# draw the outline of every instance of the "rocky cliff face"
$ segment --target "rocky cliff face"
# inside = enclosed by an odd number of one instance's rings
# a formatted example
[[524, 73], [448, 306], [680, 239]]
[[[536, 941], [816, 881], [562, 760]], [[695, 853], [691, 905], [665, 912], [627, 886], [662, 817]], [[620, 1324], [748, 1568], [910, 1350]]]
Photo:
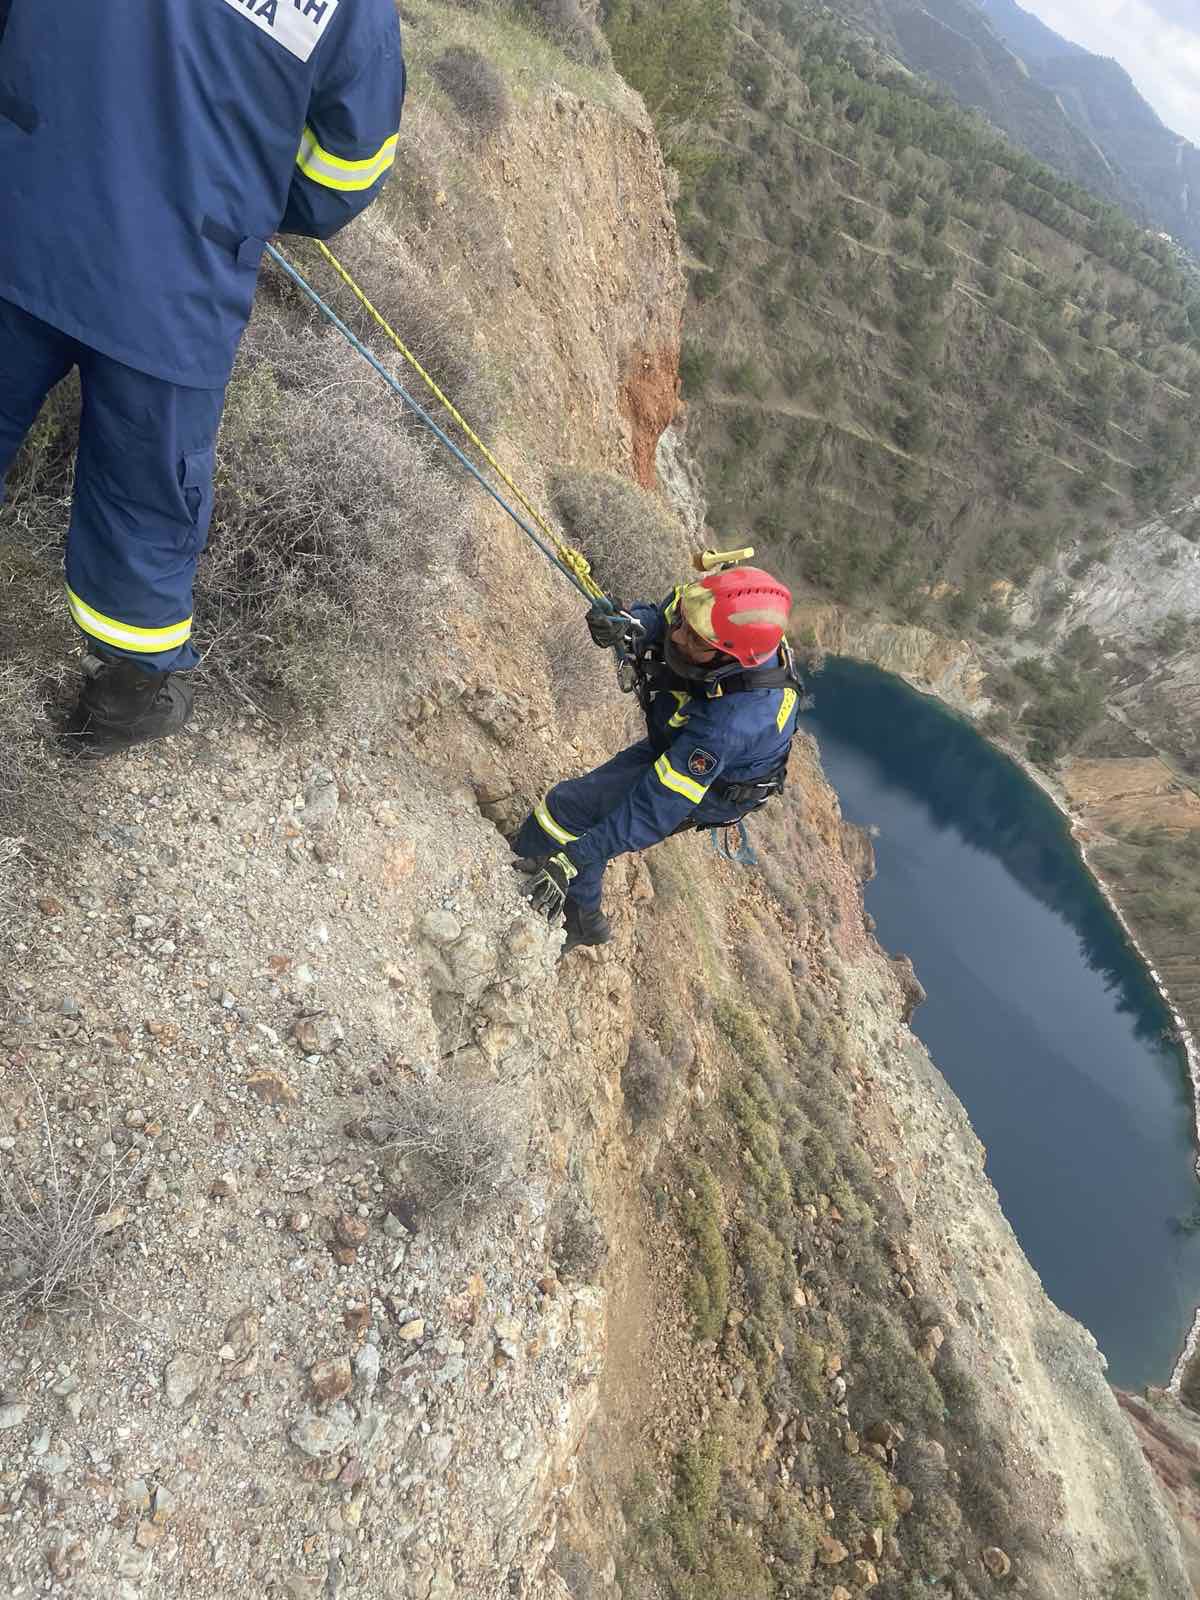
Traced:
[[951, 706], [970, 715], [981, 715], [990, 706], [982, 690], [987, 670], [975, 647], [966, 640], [955, 640], [925, 628], [859, 616], [849, 609], [830, 603], [800, 599], [793, 612], [794, 637], [826, 653], [851, 657], [897, 674], [919, 688], [931, 692]]
[[1025, 591], [1014, 596], [1013, 618], [1022, 627], [1043, 616], [1057, 590], [1067, 595], [1067, 602], [1045, 626], [1050, 639], [1059, 644], [1076, 626], [1088, 625], [1107, 648], [1122, 657], [1122, 673], [1107, 695], [1114, 713], [1152, 749], [1173, 745], [1186, 760], [1194, 757], [1194, 731], [1200, 709], [1200, 653], [1193, 622], [1200, 607], [1200, 551], [1190, 536], [1200, 501], [1189, 499], [1166, 515], [1120, 532], [1080, 576], [1078, 567], [1096, 553], [1081, 544], [1067, 549]]

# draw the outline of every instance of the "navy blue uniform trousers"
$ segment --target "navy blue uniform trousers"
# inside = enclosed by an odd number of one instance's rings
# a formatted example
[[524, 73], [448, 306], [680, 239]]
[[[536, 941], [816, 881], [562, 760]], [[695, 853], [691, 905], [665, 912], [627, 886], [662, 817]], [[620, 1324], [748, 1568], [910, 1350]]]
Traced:
[[[657, 753], [648, 739], [637, 742], [585, 776], [559, 783], [551, 789], [545, 800], [554, 820], [569, 832], [582, 837], [624, 799], [655, 761]], [[609, 857], [581, 866], [570, 885], [569, 897], [585, 910], [599, 910], [602, 899], [602, 881]], [[545, 832], [531, 812], [511, 844], [517, 856], [537, 858], [557, 853], [563, 847]]]
[[191, 643], [192, 589], [197, 560], [206, 542], [212, 509], [215, 448], [225, 389], [187, 388], [141, 373], [87, 347], [6, 301], [0, 300], [0, 481], [6, 473], [50, 390], [77, 366], [83, 397], [79, 447], [65, 561], [67, 601], [73, 618], [98, 656], [135, 658], [149, 670], [178, 670], [194, 666], [199, 658]]

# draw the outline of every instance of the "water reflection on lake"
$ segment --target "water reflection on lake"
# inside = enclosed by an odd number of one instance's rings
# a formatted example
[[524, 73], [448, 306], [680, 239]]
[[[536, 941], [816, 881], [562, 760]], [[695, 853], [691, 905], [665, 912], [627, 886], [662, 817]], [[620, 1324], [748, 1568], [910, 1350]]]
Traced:
[[963, 1103], [988, 1152], [988, 1170], [1007, 1216], [1052, 1299], [1091, 1329], [1108, 1358], [1110, 1380], [1127, 1387], [1166, 1382], [1200, 1297], [1200, 1236], [1180, 1235], [1171, 1224], [1200, 1205], [1195, 1177], [1190, 1089], [1182, 1049], [1166, 1039], [1170, 1014], [1072, 845], [1065, 821], [1042, 792], [960, 720], [891, 676], [851, 662], [833, 661], [812, 683], [816, 704], [807, 720], [848, 820], [876, 827], [877, 875], [865, 895], [885, 949], [909, 953], [929, 997], [912, 1024]]

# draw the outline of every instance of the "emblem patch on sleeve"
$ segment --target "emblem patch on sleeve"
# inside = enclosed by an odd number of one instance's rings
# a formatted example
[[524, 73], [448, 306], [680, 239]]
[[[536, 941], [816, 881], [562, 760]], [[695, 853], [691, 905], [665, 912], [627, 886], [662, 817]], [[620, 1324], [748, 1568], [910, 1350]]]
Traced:
[[268, 34], [299, 60], [307, 62], [337, 8], [338, 0], [227, 0], [225, 1], [262, 31]]
[[695, 748], [688, 759], [688, 771], [697, 778], [705, 778], [714, 771], [718, 763], [715, 755], [701, 748]]

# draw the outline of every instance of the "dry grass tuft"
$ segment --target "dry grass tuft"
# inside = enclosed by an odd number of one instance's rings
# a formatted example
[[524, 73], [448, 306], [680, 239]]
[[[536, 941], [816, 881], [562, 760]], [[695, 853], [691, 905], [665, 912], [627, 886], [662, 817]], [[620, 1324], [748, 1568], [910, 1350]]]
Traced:
[[476, 50], [468, 46], [452, 46], [431, 64], [431, 73], [477, 136], [486, 137], [500, 130], [510, 119], [512, 106], [506, 85], [494, 66]]
[[656, 600], [669, 592], [686, 560], [686, 537], [681, 524], [656, 497], [615, 473], [564, 469], [555, 474], [550, 485], [554, 509], [568, 530], [572, 542], [584, 551], [592, 565], [593, 575], [604, 591], [628, 603], [637, 600]]
[[477, 1217], [511, 1196], [518, 1183], [520, 1098], [511, 1085], [415, 1078], [390, 1086], [372, 1108], [371, 1120], [375, 1135], [389, 1153], [400, 1158], [414, 1205], [431, 1216], [470, 1212]]
[[96, 1303], [103, 1298], [106, 1262], [105, 1241], [117, 1225], [116, 1210], [137, 1174], [137, 1164], [118, 1166], [116, 1160], [93, 1151], [79, 1165], [54, 1130], [45, 1096], [36, 1081], [31, 1079], [40, 1111], [40, 1159], [36, 1166], [9, 1152], [0, 1163], [0, 1311], [15, 1311], [18, 1315], [53, 1310], [78, 1301]]

